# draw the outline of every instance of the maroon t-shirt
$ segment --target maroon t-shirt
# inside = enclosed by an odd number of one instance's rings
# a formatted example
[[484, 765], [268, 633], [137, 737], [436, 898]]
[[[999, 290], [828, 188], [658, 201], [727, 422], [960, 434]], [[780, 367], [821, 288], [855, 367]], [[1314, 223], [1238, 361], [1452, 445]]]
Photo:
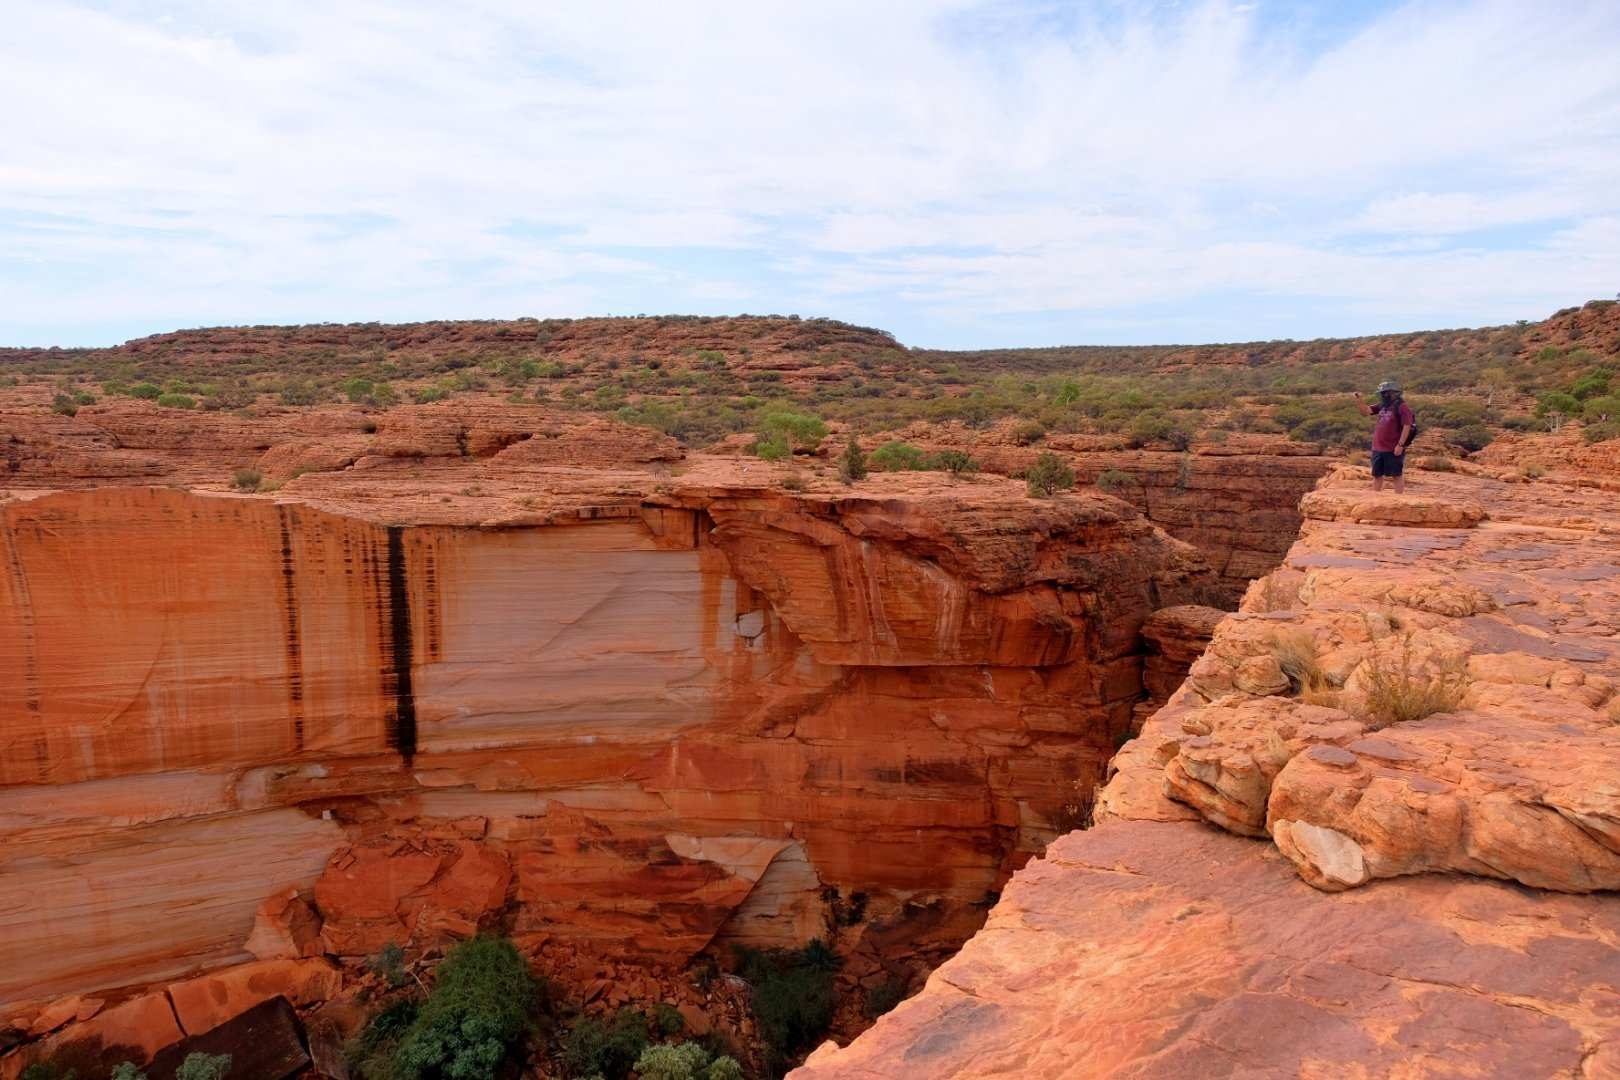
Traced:
[[1414, 415], [1411, 409], [1403, 400], [1392, 406], [1379, 405], [1378, 417], [1373, 435], [1372, 448], [1374, 452], [1392, 452], [1398, 447], [1401, 434], [1405, 427], [1414, 423]]

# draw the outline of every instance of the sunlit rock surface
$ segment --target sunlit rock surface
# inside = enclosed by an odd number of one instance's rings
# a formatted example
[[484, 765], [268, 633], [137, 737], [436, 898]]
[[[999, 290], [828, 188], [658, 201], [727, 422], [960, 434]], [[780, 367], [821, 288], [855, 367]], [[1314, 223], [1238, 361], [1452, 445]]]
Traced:
[[[1306, 527], [1281, 568], [1252, 587], [1241, 612], [1225, 619], [1184, 685], [1115, 760], [1090, 830], [1069, 834], [1014, 877], [984, 928], [916, 995], [843, 1050], [828, 1044], [792, 1075], [799, 1080], [965, 1077], [1405, 1076], [1602, 1077], [1620, 1074], [1620, 719], [1620, 507], [1594, 489], [1418, 474], [1407, 497], [1371, 495], [1364, 476], [1346, 470], [1305, 501]], [[1376, 670], [1455, 687], [1442, 712], [1387, 724], [1371, 715]], [[1297, 678], [1300, 651], [1314, 657], [1322, 679]]]

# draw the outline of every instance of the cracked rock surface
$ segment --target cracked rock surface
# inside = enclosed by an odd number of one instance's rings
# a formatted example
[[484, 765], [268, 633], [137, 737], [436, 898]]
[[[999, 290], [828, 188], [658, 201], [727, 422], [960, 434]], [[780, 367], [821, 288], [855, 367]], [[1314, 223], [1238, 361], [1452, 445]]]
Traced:
[[[1301, 505], [1307, 524], [1281, 567], [1251, 587], [1241, 611], [1223, 620], [1184, 684], [1115, 758], [1089, 830], [1067, 834], [1013, 879], [984, 929], [908, 1001], [848, 1047], [817, 1050], [794, 1080], [918, 1077], [1608, 1077], [1620, 1075], [1620, 650], [1620, 509], [1608, 494], [1579, 487], [1421, 474], [1405, 498], [1375, 495], [1349, 470], [1330, 476]], [[1415, 715], [1385, 709], [1392, 686], [1408, 698], [1430, 693]]]

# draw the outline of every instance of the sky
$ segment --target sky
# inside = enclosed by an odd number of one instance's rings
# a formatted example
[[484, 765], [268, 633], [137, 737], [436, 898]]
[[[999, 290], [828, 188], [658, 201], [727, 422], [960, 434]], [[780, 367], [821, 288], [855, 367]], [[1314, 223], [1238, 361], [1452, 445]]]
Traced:
[[827, 316], [890, 330], [905, 344], [947, 348], [1299, 338], [1513, 322], [1620, 291], [1620, 4], [1613, 0], [1261, 3], [1020, 0], [556, 0], [552, 2], [0, 0], [0, 345], [104, 345], [155, 332], [202, 325], [683, 313]]

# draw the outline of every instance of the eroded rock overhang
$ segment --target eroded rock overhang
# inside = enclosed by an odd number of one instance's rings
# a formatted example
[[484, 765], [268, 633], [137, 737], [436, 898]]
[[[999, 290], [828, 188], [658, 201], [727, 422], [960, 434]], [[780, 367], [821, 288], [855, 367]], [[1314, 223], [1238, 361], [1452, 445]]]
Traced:
[[[11, 1010], [71, 992], [148, 985], [247, 959], [303, 964], [461, 936], [494, 918], [516, 934], [678, 961], [716, 941], [793, 945], [827, 929], [830, 905], [864, 893], [861, 920], [841, 928], [855, 950], [868, 930], [888, 948], [950, 949], [982, 919], [981, 900], [1062, 829], [1075, 798], [1096, 783], [1141, 691], [1140, 624], [1155, 608], [1199, 597], [1211, 578], [1199, 556], [1106, 495], [1033, 502], [1012, 481], [918, 478], [797, 494], [746, 483], [745, 467], [725, 464], [669, 484], [641, 476], [616, 487], [565, 473], [522, 519], [480, 528], [440, 521], [436, 501], [375, 500], [310, 485], [298, 498], [237, 497], [149, 487], [29, 494], [1, 506], [0, 684], [21, 688], [0, 706], [0, 861], [0, 998]], [[906, 912], [930, 911], [907, 935]]]

